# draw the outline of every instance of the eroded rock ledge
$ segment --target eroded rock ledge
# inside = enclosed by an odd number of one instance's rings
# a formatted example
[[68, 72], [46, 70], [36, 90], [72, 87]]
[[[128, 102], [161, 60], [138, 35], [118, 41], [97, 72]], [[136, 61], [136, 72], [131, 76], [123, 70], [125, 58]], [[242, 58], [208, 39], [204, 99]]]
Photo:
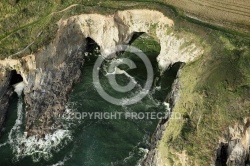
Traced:
[[5, 121], [6, 117], [7, 109], [9, 105], [9, 101], [12, 94], [13, 94], [13, 90], [10, 86], [9, 88], [11, 73], [12, 72], [3, 70], [0, 73], [0, 78], [2, 78], [0, 82], [0, 114], [0, 137], [3, 129], [3, 125]]
[[[155, 131], [151, 138], [151, 146], [149, 151], [147, 155], [143, 161], [141, 163], [142, 166], [160, 166], [165, 164], [163, 163], [161, 163], [159, 157], [158, 145], [161, 140], [165, 130], [167, 129], [167, 123], [170, 117], [166, 118], [168, 119], [163, 119], [159, 122]], [[169, 104], [170, 109], [170, 113], [172, 113], [176, 103], [178, 99], [180, 94], [179, 89], [180, 89], [179, 78], [179, 74], [181, 73], [181, 69], [179, 69], [177, 74], [176, 79], [172, 85], [171, 91], [166, 98], [166, 100]]]
[[103, 56], [109, 56], [109, 49], [119, 44], [127, 44], [136, 32], [146, 32], [160, 42], [161, 49], [158, 60], [159, 65], [163, 71], [169, 66], [177, 62], [190, 62], [203, 53], [203, 48], [197, 46], [195, 43], [187, 44], [191, 39], [184, 36], [183, 38], [176, 37], [171, 28], [175, 23], [158, 11], [144, 10], [128, 10], [126, 11], [117, 11], [114, 15], [106, 16], [95, 14], [73, 16], [67, 19], [58, 22], [59, 29], [55, 39], [47, 46], [43, 48], [37, 53], [33, 55], [29, 55], [20, 59], [7, 59], [0, 61], [1, 68], [7, 71], [15, 69], [18, 73], [22, 75], [25, 84], [24, 93], [24, 100], [26, 105], [25, 112], [25, 128], [28, 136], [35, 135], [42, 137], [46, 134], [62, 128], [61, 124], [56, 120], [60, 114], [64, 112], [66, 108], [67, 97], [71, 90], [74, 83], [79, 79], [80, 74], [80, 67], [84, 61], [84, 54], [87, 45], [86, 38], [88, 37], [94, 40], [100, 47]]
[[235, 124], [234, 127], [229, 127], [228, 131], [226, 132], [225, 137], [220, 140], [220, 143], [216, 156], [217, 157], [215, 165], [219, 166], [222, 165], [233, 166], [238, 165], [236, 166], [246, 165], [247, 162], [250, 162], [250, 118], [245, 118], [244, 123], [244, 125], [240, 124]]

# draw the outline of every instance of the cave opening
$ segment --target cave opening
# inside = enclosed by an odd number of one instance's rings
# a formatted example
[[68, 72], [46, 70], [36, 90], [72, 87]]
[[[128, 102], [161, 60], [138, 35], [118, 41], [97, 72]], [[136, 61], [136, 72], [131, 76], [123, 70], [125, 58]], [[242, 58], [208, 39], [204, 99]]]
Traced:
[[228, 144], [226, 143], [221, 143], [220, 147], [217, 152], [217, 156], [216, 163], [215, 165], [218, 166], [224, 166], [228, 165], [225, 163], [227, 163], [228, 155], [227, 148], [228, 150]]
[[88, 37], [86, 39], [86, 50], [84, 60], [85, 58], [85, 64], [83, 64], [89, 66], [93, 65], [100, 54], [100, 47], [92, 38]]
[[88, 37], [86, 39], [87, 46], [86, 51], [88, 52], [92, 52], [94, 50], [100, 50], [100, 47], [92, 38]]
[[226, 165], [227, 160], [228, 156], [227, 152], [228, 146], [228, 144], [222, 144], [221, 151], [221, 159], [222, 165]]
[[137, 39], [142, 35], [146, 33], [144, 32], [134, 32], [128, 44], [130, 45]]
[[23, 77], [19, 74], [18, 74], [16, 70], [12, 70], [11, 73], [10, 85], [9, 83], [10, 87], [11, 86], [18, 83], [23, 81]]

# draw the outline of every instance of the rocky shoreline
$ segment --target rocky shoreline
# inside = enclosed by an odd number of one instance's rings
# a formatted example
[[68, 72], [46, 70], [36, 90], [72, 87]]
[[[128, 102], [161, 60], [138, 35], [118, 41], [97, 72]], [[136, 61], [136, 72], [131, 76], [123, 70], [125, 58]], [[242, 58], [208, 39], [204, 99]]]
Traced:
[[84, 62], [83, 55], [86, 45], [86, 41], [78, 26], [73, 29], [67, 27], [72, 25], [61, 26], [57, 36], [54, 42], [50, 45], [43, 51], [36, 55], [36, 64], [37, 70], [29, 74], [28, 79], [28, 84], [25, 88], [24, 91], [26, 107], [26, 131], [28, 132], [28, 136], [31, 135], [37, 135], [44, 136], [46, 133], [54, 131], [61, 128], [60, 121], [57, 120], [61, 114], [65, 111], [65, 108], [68, 96], [71, 91], [74, 84], [78, 81], [81, 74], [81, 66]]
[[[9, 73], [15, 69], [23, 78], [25, 85], [24, 92], [24, 101], [26, 105], [25, 112], [25, 129], [27, 133], [27, 136], [36, 135], [43, 137], [46, 133], [50, 133], [61, 127], [57, 119], [60, 114], [64, 112], [68, 96], [72, 89], [72, 87], [78, 80], [81, 74], [80, 68], [84, 61], [83, 57], [84, 50], [86, 46], [86, 41], [79, 27], [71, 28], [69, 24], [59, 26], [59, 29], [56, 37], [52, 43], [41, 50], [37, 54], [18, 59], [6, 59], [0, 62], [2, 69]], [[1, 107], [1, 124], [4, 122], [9, 100], [12, 90], [6, 90], [9, 86], [10, 76], [1, 77], [6, 83], [2, 86], [1, 91], [2, 96], [0, 101]]]
[[4, 130], [4, 125], [6, 118], [9, 105], [9, 102], [13, 93], [13, 88], [9, 87], [11, 88], [8, 88], [6, 93], [4, 94], [0, 100], [0, 138], [3, 131], [4, 133], [5, 128]]
[[25, 129], [29, 135], [38, 135], [42, 136], [47, 133], [56, 129], [60, 129], [60, 122], [56, 120], [65, 110], [65, 105], [67, 101], [67, 97], [72, 88], [73, 84], [80, 78], [80, 67], [84, 60], [84, 54], [87, 44], [85, 39], [91, 38], [98, 44], [103, 55], [108, 56], [109, 50], [119, 44], [127, 44], [135, 32], [143, 32], [148, 34], [159, 40], [161, 47], [161, 52], [157, 59], [160, 67], [164, 71], [168, 66], [177, 62], [187, 62], [191, 61], [203, 53], [202, 48], [198, 47], [194, 44], [181, 47], [188, 39], [180, 39], [171, 34], [166, 34], [166, 30], [172, 27], [174, 22], [158, 11], [146, 10], [130, 10], [126, 11], [119, 11], [111, 16], [104, 16], [96, 14], [90, 14], [75, 16], [69, 18], [58, 22], [58, 31], [54, 40], [47, 46], [41, 49], [38, 53], [24, 57], [20, 59], [7, 59], [0, 61], [0, 63], [3, 67], [15, 70], [22, 76], [25, 84], [24, 93], [24, 100], [26, 105], [25, 112]]
[[245, 165], [250, 162], [250, 148], [249, 150], [250, 144], [250, 118], [245, 118], [244, 120], [244, 124], [235, 124], [232, 128], [231, 125], [225, 133], [224, 137], [219, 141], [220, 143], [217, 150], [216, 155], [216, 159], [215, 164], [216, 166], [225, 165], [230, 166], [241, 165]]
[[4, 123], [6, 119], [7, 111], [9, 105], [9, 101], [13, 93], [14, 92], [12, 87], [10, 85], [11, 76], [11, 72], [6, 71], [2, 71], [2, 79], [0, 85], [1, 85], [0, 88], [0, 135], [1, 137], [1, 133], [4, 132]]
[[169, 119], [170, 117], [171, 119], [171, 114], [178, 99], [180, 86], [178, 78], [181, 71], [181, 69], [179, 69], [175, 80], [173, 84], [172, 85], [171, 91], [166, 98], [166, 102], [169, 103], [170, 109], [166, 111], [169, 111], [170, 115], [167, 119], [164, 119], [160, 120], [157, 126], [155, 131], [152, 136], [150, 141], [151, 145], [151, 146], [148, 153], [146, 157], [142, 162], [141, 165], [144, 166], [158, 166], [158, 157], [157, 146], [159, 142], [162, 138], [163, 134], [167, 127], [167, 123]]
[[[22, 77], [25, 85], [24, 89], [25, 115], [25, 136], [30, 137], [44, 138], [47, 134], [56, 133], [57, 130], [64, 129], [59, 118], [62, 113], [66, 110], [66, 105], [69, 94], [81, 75], [81, 66], [84, 62], [84, 58], [88, 44], [86, 39], [90, 38], [96, 42], [100, 48], [103, 56], [108, 56], [110, 49], [120, 44], [127, 44], [134, 34], [140, 32], [149, 34], [159, 42], [161, 46], [161, 52], [157, 58], [158, 64], [162, 71], [166, 70], [170, 66], [177, 62], [189, 62], [202, 55], [204, 51], [202, 47], [196, 46], [196, 44], [185, 45], [186, 42], [192, 41], [192, 39], [186, 37], [182, 38], [177, 37], [174, 33], [166, 33], [173, 25], [173, 21], [168, 18], [158, 11], [146, 10], [130, 10], [128, 11], [120, 11], [111, 16], [105, 16], [94, 14], [74, 16], [58, 22], [58, 30], [55, 39], [47, 46], [40, 49], [38, 53], [34, 54], [18, 59], [6, 59], [0, 61], [1, 66], [8, 71], [16, 70]], [[159, 123], [151, 141], [152, 145], [146, 158], [143, 162], [144, 165], [156, 165], [157, 159], [157, 145], [162, 136], [167, 124], [167, 118]], [[166, 102], [170, 103], [171, 111], [174, 107], [175, 103], [178, 98], [179, 83], [177, 78], [173, 85], [172, 90], [167, 98]]]

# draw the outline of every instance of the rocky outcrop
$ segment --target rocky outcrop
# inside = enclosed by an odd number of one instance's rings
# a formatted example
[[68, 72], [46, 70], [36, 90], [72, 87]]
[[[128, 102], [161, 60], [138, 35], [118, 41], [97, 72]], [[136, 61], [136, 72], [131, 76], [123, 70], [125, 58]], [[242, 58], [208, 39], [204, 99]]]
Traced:
[[223, 165], [232, 166], [243, 166], [250, 162], [250, 151], [249, 153], [250, 147], [250, 118], [245, 118], [244, 123], [244, 125], [238, 124], [237, 124], [233, 127], [229, 127], [229, 129], [227, 133], [226, 134], [225, 138], [221, 139], [219, 147], [217, 151], [217, 157], [215, 165], [219, 166]]
[[169, 103], [169, 109], [165, 111], [169, 112], [169, 116], [165, 119], [160, 120], [154, 133], [151, 138], [151, 146], [146, 158], [142, 162], [142, 166], [159, 166], [159, 159], [157, 146], [159, 142], [162, 138], [163, 134], [166, 129], [167, 125], [167, 121], [171, 118], [171, 114], [176, 102], [177, 102], [179, 94], [179, 89], [180, 87], [178, 79], [180, 71], [179, 69], [176, 79], [173, 84], [171, 90], [172, 88], [171, 92], [168, 95], [165, 101]]
[[35, 55], [36, 65], [36, 69], [28, 74], [28, 78], [27, 79], [28, 83], [24, 89], [26, 108], [26, 130], [28, 133], [28, 135], [32, 135], [36, 134], [40, 135], [44, 135], [50, 131], [53, 131], [61, 127], [57, 119], [61, 113], [65, 111], [65, 107], [67, 100], [68, 95], [71, 90], [74, 83], [79, 79], [81, 71], [80, 72], [80, 67], [83, 62], [83, 54], [86, 44], [85, 39], [78, 25], [72, 24], [69, 22], [66, 24], [61, 24], [59, 29], [55, 40], [48, 46], [44, 50], [39, 53]]
[[[10, 97], [11, 97], [13, 93], [13, 89], [11, 88], [9, 88], [5, 94], [4, 94], [0, 100], [0, 128], [2, 129], [4, 123], [6, 118], [7, 111], [9, 104]], [[0, 130], [0, 136], [1, 134], [2, 130], [1, 132]]]
[[3, 70], [2, 72], [1, 70], [1, 74], [0, 79], [1, 77], [0, 86], [1, 84], [0, 89], [0, 136], [3, 129], [3, 125], [5, 121], [8, 107], [9, 105], [9, 100], [11, 96], [13, 93], [13, 87], [12, 89], [9, 85], [11, 77], [11, 73], [8, 71]]
[[67, 100], [67, 96], [71, 90], [73, 84], [77, 81], [80, 76], [80, 66], [83, 62], [83, 58], [82, 54], [86, 45], [85, 38], [77, 25], [73, 25], [69, 24], [61, 24], [57, 34], [57, 36], [51, 44], [34, 55], [30, 55], [19, 59], [7, 59], [0, 61], [1, 67], [9, 71], [15, 70], [22, 75], [25, 84], [24, 93], [24, 100], [26, 105], [25, 114], [26, 123], [25, 128], [29, 135], [39, 135], [41, 136], [56, 129], [60, 128], [60, 125], [55, 121], [64, 110]]
[[29, 72], [30, 71], [32, 71], [32, 66], [33, 66], [34, 69], [34, 65], [31, 65], [33, 62], [33, 57], [34, 56], [30, 55], [20, 59], [7, 59], [0, 61], [0, 80], [1, 78], [0, 85], [0, 131], [4, 130], [3, 127], [4, 121], [5, 121], [8, 108], [10, 99], [14, 91], [13, 85], [13, 83], [18, 83], [16, 82], [12, 82], [15, 76], [13, 75], [13, 71], [17, 72], [19, 72], [14, 74], [20, 74], [22, 75], [24, 79], [23, 81], [27, 84], [27, 80], [26, 79]]
[[172, 20], [171, 20], [158, 11], [146, 10], [128, 10], [126, 11], [117, 11], [114, 15], [106, 16], [95, 14], [85, 14], [71, 17], [67, 19], [58, 22], [59, 29], [55, 38], [50, 45], [47, 46], [34, 55], [30, 55], [20, 59], [7, 59], [0, 61], [1, 65], [6, 68], [15, 69], [18, 73], [22, 75], [25, 84], [24, 93], [24, 98], [26, 105], [26, 120], [25, 124], [28, 135], [43, 135], [48, 132], [60, 128], [60, 125], [56, 119], [61, 113], [65, 111], [65, 105], [67, 101], [67, 97], [73, 85], [78, 79], [80, 75], [80, 66], [83, 62], [83, 54], [86, 47], [86, 43], [85, 39], [89, 37], [95, 41], [100, 47], [103, 56], [109, 56], [110, 52], [115, 51], [111, 49], [119, 44], [127, 44], [136, 32], [142, 32], [147, 33], [160, 42], [161, 48], [160, 54], [158, 57], [159, 66], [164, 70], [173, 63], [178, 62], [190, 62], [203, 53], [203, 49], [194, 44], [184, 45], [190, 40], [185, 37], [181, 39], [172, 34], [167, 31], [174, 25]]
[[65, 21], [73, 21], [77, 22], [80, 26], [82, 31], [86, 37], [92, 38], [100, 47], [101, 51], [104, 56], [107, 56], [115, 50], [111, 50], [117, 45], [122, 44], [127, 44], [136, 32], [143, 32], [148, 34], [155, 38], [159, 42], [161, 46], [161, 50], [159, 55], [157, 59], [160, 67], [163, 70], [167, 69], [167, 67], [176, 62], [190, 62], [203, 53], [204, 50], [196, 45], [195, 43], [190, 44], [183, 47], [183, 45], [190, 40], [184, 37], [180, 39], [181, 38], [176, 37], [174, 33], [170, 33], [169, 31], [174, 24], [174, 22], [165, 16], [161, 13], [157, 11], [147, 10], [129, 10], [125, 11], [117, 11], [114, 15], [110, 16], [105, 16], [97, 14], [81, 15], [72, 17]]

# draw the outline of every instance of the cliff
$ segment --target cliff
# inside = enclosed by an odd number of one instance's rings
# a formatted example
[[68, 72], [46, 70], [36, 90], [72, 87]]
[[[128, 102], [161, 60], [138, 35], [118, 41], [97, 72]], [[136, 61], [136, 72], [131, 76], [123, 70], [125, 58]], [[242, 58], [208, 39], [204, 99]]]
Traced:
[[11, 74], [9, 71], [3, 70], [1, 72], [0, 78], [2, 78], [2, 80], [0, 82], [0, 136], [3, 129], [3, 125], [5, 121], [10, 98], [13, 93], [13, 88], [9, 87]]
[[[1, 130], [5, 119], [8, 102], [13, 91], [10, 81], [12, 76], [10, 71], [16, 70], [22, 76], [26, 86], [24, 90], [24, 100], [27, 104], [25, 111], [25, 122], [26, 130], [33, 143], [27, 141], [26, 136], [20, 135], [19, 147], [29, 146], [26, 152], [18, 149], [20, 153], [30, 154], [31, 149], [35, 151], [45, 149], [53, 145], [49, 142], [44, 149], [43, 141], [50, 137], [63, 138], [60, 128], [63, 128], [56, 119], [58, 115], [64, 112], [67, 95], [79, 76], [79, 66], [84, 63], [83, 54], [88, 44], [85, 40], [86, 36], [94, 39], [100, 46], [104, 55], [108, 55], [108, 48], [119, 44], [123, 44], [129, 41], [134, 32], [145, 32], [152, 36], [161, 43], [161, 53], [158, 57], [158, 62], [162, 70], [179, 60], [187, 63], [178, 79], [178, 91], [171, 91], [179, 95], [175, 105], [171, 110], [183, 115], [181, 120], [168, 119], [160, 122], [152, 138], [152, 146], [146, 162], [161, 165], [201, 165], [214, 164], [217, 157], [219, 163], [225, 164], [229, 159], [234, 163], [243, 163], [248, 153], [246, 145], [247, 136], [246, 132], [247, 123], [242, 122], [244, 117], [249, 117], [250, 98], [249, 49], [250, 42], [245, 40], [250, 35], [242, 32], [249, 32], [249, 3], [245, 0], [234, 1], [230, 0], [216, 1], [167, 0], [163, 1], [102, 1], [96, 0], [58, 1], [34, 1], [30, 3], [26, 1], [19, 1], [9, 0], [10, 6], [7, 1], [0, 2], [1, 9], [0, 30], [0, 54], [1, 58], [11, 55], [26, 55], [39, 49], [38, 53], [17, 59], [5, 59], [0, 62], [0, 126]], [[175, 16], [169, 15], [174, 21], [166, 17], [160, 12], [149, 10], [134, 10], [114, 12], [118, 9], [123, 10], [130, 8], [147, 8], [159, 10], [166, 15], [173, 12]], [[200, 48], [203, 40], [193, 40], [187, 32], [198, 34], [199, 38], [206, 40], [209, 44]], [[54, 33], [56, 29], [55, 23], [58, 19], [66, 17], [77, 14], [77, 16], [61, 20], [58, 24], [59, 29], [54, 40]], [[113, 15], [87, 14], [78, 15], [82, 13], [116, 13]], [[71, 44], [78, 33], [80, 37], [75, 40], [80, 49]], [[196, 58], [203, 53], [203, 57], [193, 63], [188, 63]], [[43, 137], [46, 132], [45, 139], [38, 139], [34, 136]], [[228, 127], [234, 125], [237, 120], [237, 127]], [[193, 23], [201, 25], [199, 29]], [[70, 63], [75, 66], [67, 68]], [[48, 44], [53, 39], [52, 44]], [[180, 32], [184, 29], [184, 33]]]
[[[71, 17], [65, 20], [58, 21], [58, 30], [55, 39], [48, 45], [42, 48], [35, 54], [28, 55], [19, 59], [13, 59], [7, 58], [0, 61], [1, 69], [7, 73], [11, 71], [15, 71], [22, 76], [25, 86], [23, 91], [25, 106], [25, 132], [18, 134], [15, 139], [12, 130], [10, 134], [10, 143], [12, 143], [14, 153], [18, 156], [25, 156], [37, 151], [42, 151], [54, 148], [57, 144], [54, 140], [60, 140], [69, 137], [68, 132], [58, 119], [66, 110], [67, 97], [71, 91], [73, 86], [78, 80], [81, 74], [80, 69], [84, 62], [85, 51], [88, 47], [87, 38], [93, 39], [100, 47], [103, 56], [109, 56], [110, 52], [116, 45], [129, 43], [134, 34], [141, 32], [146, 33], [156, 39], [160, 43], [161, 49], [157, 59], [162, 72], [176, 62], [189, 62], [200, 56], [203, 52], [203, 48], [196, 44], [191, 36], [181, 34], [175, 34], [172, 29], [174, 25], [173, 21], [168, 18], [158, 11], [146, 10], [130, 10], [126, 11], [119, 11], [112, 15], [107, 16], [96, 14], [85, 14]], [[3, 123], [8, 103], [9, 92], [5, 91], [6, 87], [2, 86], [4, 97], [1, 98], [1, 115]], [[9, 77], [3, 78], [8, 86]], [[160, 132], [164, 132], [163, 128]], [[158, 136], [160, 140], [161, 134]], [[57, 139], [49, 139], [54, 137]]]
[[235, 124], [233, 128], [231, 125], [225, 133], [224, 132], [225, 137], [221, 138], [218, 150], [217, 149], [216, 160], [215, 165], [223, 165], [225, 164], [229, 166], [241, 165], [245, 165], [248, 160], [249, 163], [250, 159], [250, 155], [249, 151], [250, 143], [250, 118], [245, 118], [244, 120], [244, 124]]
[[94, 40], [100, 47], [103, 56], [109, 56], [109, 51], [117, 45], [122, 44], [127, 44], [136, 32], [142, 32], [147, 33], [155, 38], [161, 44], [161, 51], [157, 59], [160, 67], [164, 70], [176, 62], [190, 62], [203, 53], [202, 49], [198, 47], [194, 43], [184, 46], [186, 42], [192, 40], [184, 37], [179, 39], [174, 33], [171, 33], [171, 27], [174, 25], [172, 20], [171, 20], [158, 11], [144, 10], [129, 10], [127, 11], [118, 11], [113, 15], [105, 16], [97, 14], [85, 14], [71, 17], [67, 19], [58, 22], [59, 29], [55, 38], [50, 45], [40, 49], [38, 53], [16, 60], [12, 59], [7, 59], [0, 61], [0, 64], [5, 68], [11, 70], [15, 70], [22, 75], [26, 85], [24, 89], [24, 98], [26, 106], [26, 120], [25, 124], [28, 135], [42, 135], [56, 129], [60, 128], [60, 124], [55, 119], [65, 111], [65, 105], [67, 101], [67, 96], [71, 90], [73, 85], [78, 79], [80, 75], [80, 67], [84, 60], [83, 54], [87, 44], [84, 40], [89, 37]]

